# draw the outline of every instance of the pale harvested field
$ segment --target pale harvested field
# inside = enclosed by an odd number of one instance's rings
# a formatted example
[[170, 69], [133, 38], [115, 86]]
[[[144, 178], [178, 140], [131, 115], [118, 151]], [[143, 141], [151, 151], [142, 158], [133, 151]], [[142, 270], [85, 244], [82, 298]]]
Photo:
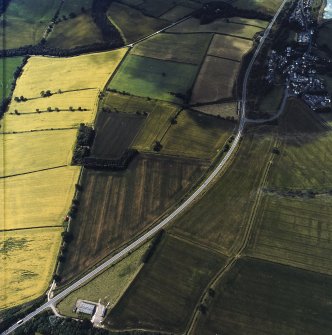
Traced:
[[106, 84], [110, 76], [114, 71], [127, 51], [128, 50], [124, 48], [119, 50], [100, 53], [90, 54], [75, 57], [63, 58], [54, 58], [38, 56], [30, 58], [24, 69], [22, 76], [18, 80], [13, 96], [23, 96], [27, 98], [33, 98], [40, 97], [40, 92], [48, 90], [52, 92], [56, 92], [60, 89], [63, 91], [90, 88], [102, 89]]
[[216, 116], [219, 116], [227, 118], [228, 117], [234, 117], [234, 119], [238, 119], [237, 110], [237, 103], [235, 102], [228, 102], [230, 103], [226, 103], [207, 105], [199, 106], [195, 107], [195, 110], [197, 110], [205, 114]]
[[241, 61], [243, 57], [252, 47], [252, 41], [244, 39], [221, 35], [214, 35], [212, 42], [208, 51], [208, 55], [216, 56], [224, 58], [228, 58], [237, 61]]
[[79, 171], [79, 167], [64, 167], [62, 168], [8, 178], [0, 179], [0, 203], [4, 206], [0, 220], [0, 230], [18, 229], [35, 227], [50, 226], [57, 226], [62, 225], [64, 217], [69, 209], [74, 193], [74, 186], [78, 179]]
[[1, 232], [0, 249], [0, 288], [0, 310], [8, 307], [12, 307], [32, 300], [40, 296], [47, 290], [54, 268], [61, 238], [61, 228], [46, 228], [44, 229], [37, 229], [5, 232]]
[[207, 56], [204, 62], [199, 74], [193, 90], [193, 94], [191, 100], [191, 104], [200, 103], [215, 102], [221, 99], [232, 97], [233, 86], [234, 86], [238, 72], [240, 68], [240, 63], [215, 57]]
[[52, 131], [45, 131], [33, 133], [12, 134], [8, 134], [0, 136], [0, 146], [4, 148], [3, 153], [5, 165], [0, 167], [0, 176], [7, 176], [25, 173], [38, 170], [52, 168], [58, 166], [70, 164], [72, 157], [72, 151], [75, 141], [77, 130], [75, 129], [68, 129], [70, 130]]
[[93, 110], [89, 111], [79, 112], [80, 111], [72, 112], [67, 111], [59, 112], [43, 113], [23, 114], [19, 115], [11, 114], [13, 115], [7, 113], [4, 118], [0, 123], [1, 127], [0, 132], [21, 132], [33, 130], [52, 129], [63, 128], [67, 128], [78, 127], [80, 123], [84, 123], [89, 124], [93, 123], [95, 115]]
[[[167, 30], [168, 32], [179, 33], [184, 33], [203, 32], [207, 33], [210, 32], [223, 34], [241, 38], [252, 39], [255, 34], [264, 29], [259, 27], [239, 24], [228, 22], [224, 19], [218, 19], [208, 24], [201, 25], [200, 20], [195, 18], [191, 18]], [[250, 23], [250, 20], [247, 22]]]

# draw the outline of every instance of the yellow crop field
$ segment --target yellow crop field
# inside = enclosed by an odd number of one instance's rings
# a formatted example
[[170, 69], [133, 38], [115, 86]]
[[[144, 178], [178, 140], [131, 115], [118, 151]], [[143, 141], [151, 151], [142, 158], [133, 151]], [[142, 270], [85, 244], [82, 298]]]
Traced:
[[70, 128], [74, 127], [78, 129], [79, 123], [92, 124], [94, 120], [95, 114], [93, 111], [74, 112], [69, 112], [66, 111], [57, 113], [58, 112], [35, 114], [29, 114], [13, 115], [7, 114], [2, 121], [0, 132], [21, 132], [33, 130], [39, 130], [65, 128]]
[[61, 225], [66, 214], [70, 206], [74, 193], [74, 186], [77, 182], [80, 169], [79, 167], [65, 167], [54, 169], [31, 174], [23, 175], [10, 178], [5, 178], [0, 180], [0, 203], [5, 205], [0, 218], [0, 230], [18, 229], [36, 227]]
[[55, 131], [47, 131], [13, 134], [8, 134], [0, 136], [0, 145], [3, 149], [4, 161], [4, 165], [0, 167], [0, 176], [8, 176], [20, 174], [70, 164], [72, 157], [72, 152], [77, 132], [76, 128], [67, 130]]
[[0, 249], [0, 288], [0, 309], [17, 305], [35, 299], [46, 291], [50, 281], [54, 268], [61, 239], [61, 228], [45, 228], [43, 229], [38, 229], [1, 232]]
[[[59, 89], [64, 92], [66, 91], [90, 88], [102, 89], [106, 84], [109, 78], [117, 67], [127, 51], [126, 47], [118, 50], [100, 53], [90, 54], [80, 56], [65, 58], [44, 57], [40, 56], [31, 57], [25, 67], [22, 75], [18, 80], [13, 96], [23, 96], [27, 98], [32, 98], [41, 97], [40, 92], [49, 90], [53, 93], [57, 93]], [[47, 100], [50, 98], [43, 98]]]

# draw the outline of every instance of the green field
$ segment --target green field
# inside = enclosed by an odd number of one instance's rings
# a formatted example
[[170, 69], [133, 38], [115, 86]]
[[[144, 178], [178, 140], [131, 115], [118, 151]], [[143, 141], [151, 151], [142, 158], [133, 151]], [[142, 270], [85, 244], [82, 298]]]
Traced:
[[200, 104], [220, 101], [221, 99], [232, 98], [234, 94], [234, 89], [240, 67], [240, 63], [236, 61], [221, 58], [217, 57], [207, 56], [200, 70], [199, 74], [195, 83], [191, 100], [192, 104], [200, 103]]
[[162, 153], [186, 157], [186, 156], [204, 159], [210, 159], [220, 152], [228, 138], [229, 138], [236, 124], [199, 113], [188, 111], [182, 111], [176, 119], [178, 123], [171, 125], [161, 142], [163, 146]]
[[251, 49], [253, 45], [251, 41], [244, 39], [227, 36], [215, 34], [213, 38], [211, 45], [208, 51], [208, 55], [216, 56], [217, 57], [226, 58], [237, 61], [241, 61], [244, 55]]
[[132, 43], [157, 31], [168, 25], [168, 21], [147, 16], [138, 10], [121, 4], [113, 1], [107, 13], [107, 14], [111, 22], [117, 27], [120, 32], [126, 43]]
[[47, 40], [46, 46], [53, 47], [63, 49], [69, 49], [82, 46], [105, 42], [101, 32], [93, 20], [93, 19], [89, 13], [81, 13], [76, 17], [71, 19], [63, 20], [57, 24]]
[[160, 18], [167, 20], [171, 22], [175, 22], [184, 17], [189, 15], [194, 11], [193, 8], [183, 6], [179, 5], [172, 8], [161, 16]]
[[79, 198], [79, 207], [77, 215], [70, 226], [75, 238], [69, 247], [67, 261], [64, 268], [63, 275], [64, 280], [70, 279], [105, 257], [155, 222], [163, 213], [181, 199], [184, 195], [201, 176], [207, 165], [196, 160], [175, 159], [169, 157], [145, 155], [141, 154], [132, 162], [127, 170], [118, 172], [85, 170], [83, 175], [82, 184], [83, 190]]
[[130, 55], [125, 58], [123, 63], [112, 80], [109, 86], [111, 89], [115, 89], [120, 92], [124, 91], [130, 94], [139, 96], [146, 97], [174, 102], [181, 102], [183, 99], [176, 97], [169, 92], [186, 95], [192, 85], [198, 70], [197, 66], [189, 64], [182, 64], [174, 62], [164, 61], [134, 55]]
[[[230, 36], [235, 37], [243, 38], [251, 40], [256, 33], [261, 31], [265, 29], [254, 25], [249, 25], [252, 20], [247, 20], [247, 25], [240, 24], [228, 22], [224, 19], [218, 19], [210, 23], [202, 25], [200, 24], [200, 20], [195, 18], [191, 18], [167, 30], [167, 32], [178, 33], [193, 33], [197, 32], [206, 33], [217, 33]], [[255, 23], [255, 19], [251, 22]]]
[[111, 329], [125, 329], [140, 328], [178, 333], [184, 331], [201, 293], [216, 272], [223, 264], [225, 258], [221, 256], [174, 237], [166, 236], [159, 245], [155, 253], [109, 315], [105, 322]]
[[331, 51], [332, 49], [332, 44], [330, 36], [331, 36], [332, 28], [332, 22], [330, 21], [326, 21], [319, 27], [319, 31], [317, 39], [317, 42], [319, 46], [323, 46], [326, 45]]
[[[6, 49], [17, 48], [23, 46], [32, 44], [33, 45], [39, 43], [42, 38], [45, 31], [51, 20], [60, 6], [60, 2], [57, 0], [51, 0], [47, 1], [43, 0], [35, 0], [31, 2], [30, 0], [11, 0], [5, 14], [5, 25], [1, 25], [1, 34], [5, 36], [3, 45], [0, 47]], [[5, 27], [5, 31], [3, 31], [3, 27]]]
[[246, 227], [257, 192], [259, 188], [263, 172], [267, 165], [269, 153], [274, 141], [270, 128], [253, 128], [245, 134], [239, 150], [233, 162], [228, 168], [224, 174], [208, 192], [191, 208], [186, 211], [171, 227], [171, 231], [182, 236], [184, 236], [191, 240], [199, 242], [227, 254], [241, 245], [244, 231]]
[[207, 315], [202, 315], [195, 334], [213, 335], [217, 334], [238, 335], [291, 335], [295, 334], [308, 335], [320, 334], [327, 335], [331, 333], [332, 325], [331, 315], [332, 287], [331, 277], [304, 271], [271, 263], [254, 260], [250, 259], [239, 260], [231, 270], [216, 287], [216, 293], [211, 304], [207, 306]]
[[90, 9], [91, 9], [93, 1], [94, 0], [71, 0], [69, 1], [64, 1], [64, 3], [61, 9], [60, 16], [60, 17], [63, 15], [67, 15], [71, 13], [76, 13], [74, 14], [79, 15], [82, 11], [82, 6], [86, 11]]
[[332, 178], [329, 172], [332, 166], [332, 133], [327, 129], [326, 125], [322, 124], [315, 114], [303, 103], [297, 100], [291, 100], [286, 104], [286, 109], [280, 121], [279, 142], [278, 146], [280, 154], [276, 155], [270, 171], [269, 188], [275, 189], [303, 189], [307, 190], [311, 189], [324, 190], [328, 190], [332, 188]]
[[232, 2], [232, 6], [242, 9], [246, 9], [251, 10], [258, 11], [272, 15], [274, 15], [280, 6], [282, 2], [282, 0], [267, 0], [269, 1], [261, 0], [236, 0]]
[[330, 220], [332, 213], [332, 199], [331, 195], [321, 195], [311, 199], [307, 196], [301, 197], [284, 197], [272, 195], [265, 195], [256, 217], [256, 225], [247, 252], [248, 253], [257, 257], [309, 270], [323, 273], [332, 274], [332, 267], [330, 262], [332, 255], [332, 228], [330, 224]]
[[266, 115], [273, 116], [279, 111], [283, 98], [285, 92], [285, 88], [282, 86], [274, 86], [268, 93], [264, 95], [258, 103], [258, 110], [260, 114], [261, 112], [264, 116]]
[[176, 34], [159, 34], [135, 46], [132, 51], [131, 54], [165, 60], [200, 65], [200, 64], [205, 56], [206, 52], [211, 40], [212, 35], [200, 34], [188, 34], [184, 35]]
[[109, 308], [113, 307], [130, 284], [142, 268], [142, 258], [150, 243], [147, 243], [131, 254], [127, 256], [122, 260], [106, 270], [81, 287], [70, 294], [57, 305], [57, 309], [59, 310], [60, 314], [77, 318], [77, 314], [73, 311], [73, 307], [78, 299], [81, 299], [96, 302], [100, 300], [102, 304], [106, 305], [109, 304]]
[[9, 58], [5, 57], [7, 58], [1, 58], [0, 65], [0, 95], [1, 101], [9, 95], [11, 87], [12, 82], [13, 83], [14, 79], [13, 75], [18, 66], [22, 64], [23, 57], [13, 57]]

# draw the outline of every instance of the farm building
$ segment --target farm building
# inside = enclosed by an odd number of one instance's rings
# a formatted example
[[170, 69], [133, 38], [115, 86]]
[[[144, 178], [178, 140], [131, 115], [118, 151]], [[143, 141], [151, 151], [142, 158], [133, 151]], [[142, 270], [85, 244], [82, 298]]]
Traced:
[[96, 305], [82, 300], [78, 300], [76, 303], [76, 314], [81, 313], [89, 315], [93, 316], [92, 315], [94, 314], [96, 307]]

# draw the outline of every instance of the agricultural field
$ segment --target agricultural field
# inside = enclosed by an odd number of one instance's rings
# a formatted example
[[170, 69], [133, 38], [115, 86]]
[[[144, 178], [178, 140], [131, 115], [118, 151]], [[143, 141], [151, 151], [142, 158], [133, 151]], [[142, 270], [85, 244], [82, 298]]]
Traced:
[[1, 287], [0, 298], [0, 309], [11, 307], [30, 301], [38, 297], [44, 293], [49, 285], [56, 261], [56, 259], [60, 245], [62, 228], [37, 228], [30, 230], [22, 230], [1, 232], [0, 251], [0, 283]]
[[75, 141], [77, 130], [75, 129], [70, 129], [66, 130], [33, 132], [14, 134], [8, 134], [0, 136], [0, 146], [3, 150], [4, 166], [0, 166], [0, 177], [9, 176], [22, 174], [30, 172], [62, 166], [69, 165], [72, 158], [72, 151]]
[[311, 335], [316, 334], [327, 335], [331, 333], [332, 323], [330, 316], [332, 295], [332, 279], [328, 276], [271, 263], [248, 258], [238, 261], [216, 287], [216, 293], [207, 309], [207, 314], [200, 317], [200, 321], [196, 330], [197, 334], [213, 335], [217, 334], [240, 335], [263, 335], [296, 334]]
[[132, 49], [131, 54], [141, 56], [145, 56], [162, 60], [172, 61], [197, 65], [200, 65], [205, 56], [207, 50], [211, 41], [212, 35], [202, 34], [187, 34], [183, 35], [179, 34], [159, 34], [137, 45]]
[[205, 60], [195, 83], [191, 100], [192, 104], [213, 102], [217, 102], [224, 99], [233, 97], [233, 91], [237, 78], [238, 73], [240, 69], [240, 63], [235, 61], [210, 56], [206, 56]]
[[279, 142], [278, 148], [281, 154], [275, 156], [270, 172], [268, 185], [270, 189], [292, 190], [322, 190], [329, 191], [332, 187], [332, 180], [330, 172], [332, 165], [332, 151], [331, 153], [332, 133], [328, 129], [326, 125], [320, 121], [316, 114], [311, 111], [303, 102], [293, 99], [287, 103], [285, 111], [280, 121]]
[[155, 253], [111, 312], [105, 322], [111, 329], [123, 329], [142, 328], [156, 331], [160, 330], [172, 333], [182, 333], [185, 329], [201, 293], [216, 272], [224, 264], [224, 257], [212, 252], [171, 236], [166, 236], [158, 246]]
[[92, 148], [91, 156], [104, 159], [119, 158], [124, 152], [124, 151], [130, 147], [137, 134], [144, 123], [145, 117], [140, 115], [125, 113], [109, 113], [103, 112], [98, 115], [96, 126], [96, 134]]
[[250, 19], [239, 17], [233, 17], [228, 19], [230, 23], [235, 23], [245, 25], [250, 25], [255, 26], [259, 28], [266, 29], [269, 23], [268, 21], [265, 21], [257, 19]]
[[279, 110], [282, 103], [285, 92], [285, 88], [282, 86], [274, 86], [268, 93], [264, 95], [260, 101], [258, 103], [258, 112], [264, 115], [265, 118], [265, 115], [273, 116], [276, 115]]
[[208, 55], [213, 56], [224, 58], [240, 62], [245, 54], [251, 49], [253, 45], [252, 41], [244, 39], [221, 35], [216, 34], [213, 38], [210, 47], [208, 51]]
[[[124, 48], [114, 51], [83, 55], [75, 57], [61, 58], [36, 56], [30, 58], [24, 69], [22, 76], [18, 79], [14, 95], [18, 97], [22, 95], [28, 99], [41, 97], [41, 91], [45, 91], [49, 90], [56, 95], [59, 89], [63, 92], [80, 90], [85, 89], [103, 89], [109, 78], [115, 70], [126, 53], [127, 49]], [[53, 96], [45, 98], [50, 103]], [[38, 109], [38, 103], [36, 98], [36, 106]], [[24, 104], [21, 102], [23, 108]]]
[[1, 101], [5, 98], [7, 98], [10, 92], [11, 88], [11, 84], [13, 83], [14, 79], [14, 72], [16, 71], [17, 67], [21, 65], [23, 60], [23, 57], [7, 57], [5, 58], [1, 58], [0, 65], [0, 95]]
[[167, 30], [167, 32], [174, 33], [216, 33], [224, 35], [252, 40], [255, 34], [265, 29], [254, 25], [255, 21], [253, 19], [253, 25], [249, 25], [251, 20], [248, 19], [246, 25], [242, 24], [228, 22], [224, 19], [218, 19], [210, 23], [202, 25], [200, 24], [200, 20], [195, 18], [191, 18]]
[[172, 8], [168, 11], [163, 14], [160, 18], [171, 22], [175, 22], [191, 14], [194, 10], [193, 8], [183, 6], [179, 5]]
[[272, 261], [276, 261], [283, 264], [321, 273], [332, 274], [331, 258], [332, 254], [331, 242], [332, 230], [330, 223], [330, 219], [332, 214], [332, 198], [330, 194], [317, 196], [314, 199], [307, 196], [299, 197], [293, 197], [268, 194], [265, 195], [256, 218], [256, 223], [253, 234], [247, 252], [250, 255]]
[[105, 305], [109, 304], [109, 308], [112, 308], [117, 302], [125, 291], [141, 270], [143, 266], [142, 259], [150, 243], [147, 243], [120, 261], [75, 291], [70, 294], [57, 305], [57, 309], [59, 310], [60, 314], [77, 318], [78, 315], [73, 311], [73, 307], [78, 299], [82, 299], [95, 302], [101, 301], [101, 303]]
[[50, 35], [47, 40], [46, 46], [59, 48], [62, 49], [69, 49], [82, 46], [105, 42], [104, 41], [102, 33], [95, 23], [93, 19], [89, 13], [79, 13], [79, 15], [74, 18], [68, 18], [67, 20], [63, 20], [55, 25], [53, 32]]
[[169, 24], [168, 21], [147, 16], [138, 10], [113, 1], [107, 13], [109, 19], [119, 31], [125, 42], [126, 43], [130, 43], [134, 42], [155, 32], [163, 28]]
[[7, 230], [29, 228], [47, 226], [61, 226], [65, 216], [70, 206], [74, 193], [74, 186], [78, 179], [79, 171], [79, 167], [65, 167], [9, 178], [0, 179], [0, 203], [4, 204], [2, 214], [0, 217], [0, 230]]
[[91, 9], [93, 2], [93, 0], [72, 0], [70, 1], [65, 1], [62, 7], [61, 8], [60, 17], [62, 17], [62, 15], [68, 15], [71, 13], [78, 15], [82, 12], [82, 8], [86, 9], [85, 10], [85, 11], [89, 11]]
[[131, 239], [158, 219], [164, 212], [178, 201], [189, 190], [205, 169], [205, 165], [196, 161], [158, 156], [141, 155], [132, 162], [126, 171], [117, 172], [85, 170], [82, 181], [83, 191], [79, 199], [80, 203], [77, 216], [72, 225], [72, 231], [75, 238], [69, 247], [68, 255], [63, 274], [64, 280], [68, 280], [94, 264]]
[[197, 66], [189, 64], [183, 64], [175, 62], [165, 61], [133, 55], [128, 55], [124, 61], [111, 82], [109, 88], [121, 92], [125, 91], [132, 95], [146, 97], [174, 102], [182, 102], [183, 98], [177, 97], [170, 93], [179, 94], [182, 96], [186, 96], [194, 81], [198, 70]]
[[194, 109], [205, 114], [215, 116], [219, 116], [223, 118], [230, 118], [236, 120], [238, 119], [237, 108], [237, 103], [235, 102], [224, 102], [226, 103], [216, 104], [206, 105], [200, 106], [196, 106]]
[[60, 4], [59, 0], [52, 0], [48, 1], [40, 0], [35, 0], [32, 2], [29, 0], [11, 0], [4, 15], [5, 21], [5, 25], [1, 25], [0, 31], [2, 36], [5, 36], [3, 45], [0, 48], [8, 49], [17, 48], [27, 45], [34, 45], [40, 42], [51, 20], [59, 8]]
[[240, 9], [245, 9], [257, 11], [265, 13], [273, 16], [280, 6], [282, 2], [282, 0], [271, 0], [267, 1], [263, 0], [235, 0], [231, 2], [233, 6]]
[[267, 166], [269, 155], [274, 142], [273, 129], [262, 127], [248, 129], [236, 157], [226, 171], [211, 189], [207, 191], [203, 197], [193, 207], [186, 211], [175, 222], [171, 227], [171, 232], [220, 251], [225, 254], [229, 254], [242, 243], [243, 234], [249, 219], [250, 214], [260, 185], [263, 173]]
[[332, 23], [330, 20], [325, 22], [319, 27], [319, 29], [317, 37], [317, 44], [321, 47], [325, 45], [331, 50], [332, 50], [332, 44], [330, 36], [331, 36], [332, 30]]
[[176, 124], [171, 125], [161, 142], [163, 146], [162, 151], [163, 154], [169, 154], [184, 157], [192, 157], [204, 159], [211, 159], [219, 153], [230, 136], [235, 127], [234, 123], [191, 111], [182, 111], [176, 118]]
[[[32, 112], [16, 114], [14, 113], [6, 113], [3, 119], [0, 122], [0, 132], [24, 132], [49, 129], [48, 130], [63, 128], [78, 128], [80, 123], [91, 124], [95, 117], [95, 111], [92, 105], [95, 101], [95, 95], [93, 95], [92, 99], [87, 98], [87, 103], [92, 106], [85, 111], [80, 112], [80, 111], [71, 112], [62, 110], [61, 112]], [[74, 98], [71, 102], [75, 99], [78, 99], [81, 95], [83, 98], [83, 94], [78, 93], [77, 95], [71, 94]], [[84, 107], [84, 101], [80, 100], [79, 102], [83, 102]], [[58, 103], [57, 106], [61, 106]]]

